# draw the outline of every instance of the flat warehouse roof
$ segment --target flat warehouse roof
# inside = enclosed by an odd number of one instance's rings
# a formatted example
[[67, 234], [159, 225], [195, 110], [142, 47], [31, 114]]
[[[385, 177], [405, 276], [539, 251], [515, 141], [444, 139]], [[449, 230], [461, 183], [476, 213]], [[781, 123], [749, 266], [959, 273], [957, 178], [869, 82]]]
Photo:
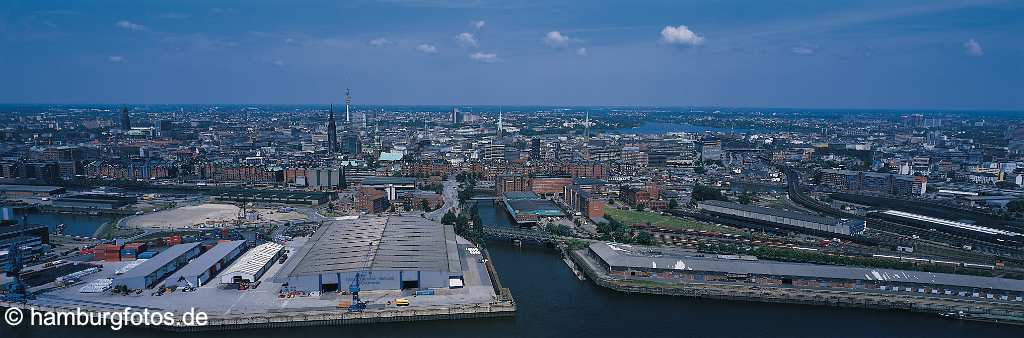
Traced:
[[125, 278], [144, 277], [149, 275], [193, 249], [197, 247], [202, 243], [186, 243], [173, 246], [165, 250], [143, 263], [121, 275], [117, 278]]
[[391, 216], [389, 217], [363, 217], [356, 219], [334, 221], [320, 228], [298, 252], [300, 259], [290, 272], [289, 276], [369, 270], [442, 271], [461, 272], [453, 227], [418, 217], [408, 216]]
[[589, 246], [607, 265], [619, 267], [715, 272], [739, 274], [750, 274], [873, 281], [930, 284], [983, 289], [988, 288], [1012, 291], [1024, 291], [1024, 280], [902, 270], [779, 262], [774, 261], [721, 259], [712, 257], [701, 257], [694, 253], [680, 252], [665, 248], [650, 248], [614, 243], [595, 242]]
[[507, 200], [506, 202], [510, 208], [517, 212], [534, 214], [548, 216], [560, 216], [564, 215], [559, 207], [554, 202], [549, 200], [540, 199], [538, 200]]
[[730, 202], [711, 200], [699, 202], [702, 204], [742, 211], [793, 219], [816, 223], [834, 225], [841, 225], [845, 221], [835, 218], [823, 217], [783, 210], [778, 209], [758, 207], [754, 206]]
[[22, 185], [0, 185], [0, 191], [8, 191], [31, 192], [51, 192], [59, 190], [64, 188], [57, 186], [44, 186]]
[[250, 250], [240, 257], [229, 267], [221, 273], [222, 276], [236, 274], [240, 273], [244, 274], [255, 275], [261, 269], [267, 265], [284, 247], [280, 244], [272, 242], [267, 242], [256, 247]]
[[185, 266], [170, 276], [167, 281], [176, 282], [181, 277], [188, 277], [200, 275], [207, 271], [214, 265], [233, 251], [244, 245], [246, 241], [241, 240], [219, 243], [215, 246], [191, 261]]

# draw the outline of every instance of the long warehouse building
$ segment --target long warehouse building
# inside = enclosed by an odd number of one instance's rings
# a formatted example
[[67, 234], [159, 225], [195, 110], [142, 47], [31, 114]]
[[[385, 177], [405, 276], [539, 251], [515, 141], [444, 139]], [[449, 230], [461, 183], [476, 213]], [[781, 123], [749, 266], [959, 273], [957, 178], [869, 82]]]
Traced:
[[267, 242], [256, 247], [248, 251], [220, 274], [221, 284], [253, 283], [259, 280], [273, 265], [283, 252], [283, 245], [272, 242]]
[[207, 283], [245, 251], [246, 240], [237, 240], [222, 242], [217, 244], [176, 272], [166, 279], [164, 283], [165, 287], [177, 287], [181, 286], [190, 287], [198, 287]]
[[620, 278], [683, 283], [713, 283], [837, 290], [855, 292], [892, 293], [931, 297], [978, 299], [1012, 302], [1024, 302], [1024, 280], [1019, 280], [991, 277], [874, 268], [766, 261], [737, 256], [704, 254], [664, 248], [652, 248], [613, 243], [594, 242], [585, 253], [597, 261], [607, 273]]
[[418, 217], [404, 216], [385, 217], [367, 217], [336, 221], [321, 227], [297, 253], [278, 276], [285, 276], [289, 286], [297, 290], [331, 292], [346, 289], [358, 275], [361, 290], [389, 290], [431, 288], [445, 288], [462, 281], [463, 269], [453, 227]]
[[765, 223], [780, 227], [823, 235], [838, 235], [849, 236], [858, 234], [864, 230], [865, 224], [864, 220], [848, 219], [840, 219], [811, 215], [776, 209], [759, 207], [729, 202], [712, 200], [698, 203], [698, 208], [705, 212], [725, 217]]
[[161, 252], [157, 255], [114, 279], [113, 286], [119, 286], [123, 285], [131, 289], [144, 289], [149, 288], [157, 284], [158, 282], [187, 264], [191, 260], [199, 256], [201, 250], [200, 243], [187, 243], [173, 246]]

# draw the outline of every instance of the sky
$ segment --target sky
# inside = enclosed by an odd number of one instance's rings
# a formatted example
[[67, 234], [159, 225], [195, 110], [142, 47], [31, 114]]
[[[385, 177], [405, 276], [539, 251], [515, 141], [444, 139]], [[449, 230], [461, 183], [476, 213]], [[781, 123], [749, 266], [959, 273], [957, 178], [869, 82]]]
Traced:
[[356, 104], [705, 106], [752, 107], [1024, 110], [1024, 1], [977, 0], [961, 1], [740, 1], [479, 0], [225, 1], [113, 1], [5, 0], [0, 3], [0, 103], [252, 103], [319, 104], [341, 102], [348, 87]]

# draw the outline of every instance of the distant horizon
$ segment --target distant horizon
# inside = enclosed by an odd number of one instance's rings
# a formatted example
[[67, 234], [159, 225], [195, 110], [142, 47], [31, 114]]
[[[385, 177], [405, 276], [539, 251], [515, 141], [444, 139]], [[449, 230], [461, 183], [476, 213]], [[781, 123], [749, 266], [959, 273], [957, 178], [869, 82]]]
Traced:
[[[918, 113], [1024, 113], [1024, 109], [951, 108], [908, 108], [874, 107], [798, 107], [760, 106], [697, 105], [692, 106], [680, 105], [592, 105], [570, 104], [559, 105], [545, 104], [389, 104], [362, 103], [350, 105], [357, 108], [374, 107], [432, 107], [471, 108], [520, 108], [524, 107], [541, 108], [609, 108], [624, 109], [628, 108], [687, 109], [693, 110], [716, 109], [749, 110], [764, 110], [768, 114], [774, 110], [788, 112], [835, 112], [848, 111], [871, 112]], [[0, 102], [0, 106], [123, 106], [204, 106], [302, 106], [329, 107], [332, 103], [230, 103], [226, 102], [212, 103], [144, 103], [136, 102], [114, 103], [46, 103], [20, 102]], [[333, 103], [335, 107], [344, 107], [343, 100]]]

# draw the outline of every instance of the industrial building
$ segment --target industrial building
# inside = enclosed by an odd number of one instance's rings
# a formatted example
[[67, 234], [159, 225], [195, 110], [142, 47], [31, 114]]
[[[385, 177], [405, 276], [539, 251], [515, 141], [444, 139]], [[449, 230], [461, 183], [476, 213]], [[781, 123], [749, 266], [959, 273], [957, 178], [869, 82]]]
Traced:
[[361, 290], [388, 290], [434, 288], [448, 288], [451, 280], [462, 281], [463, 271], [453, 227], [422, 218], [409, 216], [391, 216], [387, 217], [366, 217], [335, 221], [321, 227], [282, 269], [278, 276], [292, 288], [298, 290], [331, 292], [346, 289], [358, 275]]
[[318, 205], [330, 201], [335, 194], [327, 192], [292, 191], [284, 190], [267, 190], [240, 189], [214, 192], [212, 195], [215, 199], [223, 201], [242, 202], [255, 202], [274, 203], [297, 204]]
[[864, 230], [865, 224], [863, 220], [829, 218], [776, 209], [759, 207], [729, 202], [711, 200], [698, 203], [698, 209], [708, 213], [724, 217], [769, 224], [769, 225], [827, 236], [849, 236], [858, 234]]
[[49, 243], [49, 228], [44, 225], [10, 225], [8, 226], [0, 226], [0, 240], [12, 239], [27, 236], [31, 236], [38, 237], [43, 244]]
[[396, 189], [404, 190], [415, 189], [418, 180], [414, 177], [389, 177], [376, 176], [372, 177], [368, 177], [362, 180], [361, 185], [365, 187], [371, 187], [381, 189], [392, 187]]
[[17, 185], [16, 185], [0, 185], [0, 198], [17, 197], [47, 197], [65, 193], [64, 187], [52, 186]]
[[198, 287], [207, 283], [245, 251], [246, 247], [246, 241], [241, 240], [221, 242], [217, 244], [176, 272], [166, 279], [164, 283], [165, 287], [177, 287], [181, 286], [192, 287]]
[[644, 247], [613, 243], [594, 242], [588, 247], [587, 254], [596, 260], [607, 273], [620, 278], [687, 283], [717, 283], [838, 290], [858, 292], [912, 294], [919, 296], [978, 298], [1014, 302], [1024, 302], [1024, 280], [915, 271], [768, 261], [762, 261], [750, 256], [717, 255], [662, 248]]
[[199, 256], [201, 249], [200, 243], [187, 243], [173, 246], [161, 252], [152, 258], [119, 276], [115, 277], [113, 284], [115, 286], [125, 286], [131, 289], [143, 289], [155, 286], [158, 282], [187, 264], [191, 260]]
[[927, 177], [858, 171], [825, 169], [820, 171], [820, 179], [821, 185], [840, 191], [862, 191], [894, 195], [922, 195], [926, 192], [927, 184]]
[[532, 192], [507, 192], [502, 195], [504, 204], [508, 213], [513, 217], [517, 224], [538, 223], [542, 217], [560, 217], [565, 216], [560, 207], [552, 201], [544, 199]]
[[267, 242], [256, 247], [248, 251], [220, 274], [221, 284], [251, 283], [259, 280], [281, 255], [283, 251], [283, 246], [277, 243], [271, 242]]
[[599, 198], [593, 193], [580, 186], [574, 185], [569, 185], [564, 188], [564, 200], [566, 204], [572, 211], [579, 212], [580, 214], [589, 218], [595, 219], [604, 217], [605, 200]]
[[79, 194], [58, 198], [52, 201], [52, 205], [59, 207], [79, 208], [96, 209], [108, 209], [106, 210], [118, 209], [136, 203], [137, 198], [133, 196], [127, 196], [115, 194]]
[[343, 166], [338, 168], [319, 168], [309, 169], [305, 171], [305, 176], [299, 177], [297, 178], [297, 182], [304, 182], [306, 186], [312, 188], [329, 190], [333, 189], [337, 189], [344, 185], [345, 174]]

